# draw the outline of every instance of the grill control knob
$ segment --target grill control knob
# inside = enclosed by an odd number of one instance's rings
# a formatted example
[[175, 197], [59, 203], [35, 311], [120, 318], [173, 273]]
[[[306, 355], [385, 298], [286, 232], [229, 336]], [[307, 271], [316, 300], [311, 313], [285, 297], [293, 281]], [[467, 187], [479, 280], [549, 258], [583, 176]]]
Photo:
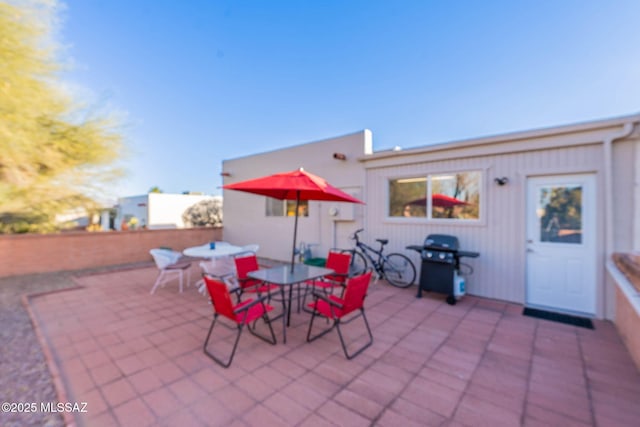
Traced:
[[440, 253], [439, 256], [440, 259], [445, 259], [445, 255], [446, 256], [444, 253]]

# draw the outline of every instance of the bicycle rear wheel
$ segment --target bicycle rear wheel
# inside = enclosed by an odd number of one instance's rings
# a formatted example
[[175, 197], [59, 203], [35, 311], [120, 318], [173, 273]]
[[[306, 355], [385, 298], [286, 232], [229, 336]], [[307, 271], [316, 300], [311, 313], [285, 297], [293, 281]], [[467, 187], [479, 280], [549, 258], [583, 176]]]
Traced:
[[414, 283], [416, 276], [416, 271], [415, 267], [411, 261], [407, 256], [397, 253], [393, 253], [388, 255], [383, 259], [382, 270], [387, 281], [392, 285], [400, 288], [404, 288], [408, 287]]

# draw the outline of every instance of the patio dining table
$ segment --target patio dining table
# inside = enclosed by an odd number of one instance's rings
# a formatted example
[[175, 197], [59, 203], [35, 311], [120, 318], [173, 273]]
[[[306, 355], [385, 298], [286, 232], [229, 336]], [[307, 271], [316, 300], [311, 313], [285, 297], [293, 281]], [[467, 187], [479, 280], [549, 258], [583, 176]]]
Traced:
[[[286, 343], [286, 329], [289, 323], [291, 312], [293, 289], [295, 285], [326, 276], [334, 273], [334, 270], [328, 268], [312, 266], [304, 264], [295, 264], [292, 270], [290, 265], [286, 265], [278, 266], [266, 269], [261, 269], [248, 273], [249, 277], [279, 286], [283, 305], [283, 310], [282, 314], [283, 322], [283, 342]], [[288, 298], [284, 288], [288, 287]]]

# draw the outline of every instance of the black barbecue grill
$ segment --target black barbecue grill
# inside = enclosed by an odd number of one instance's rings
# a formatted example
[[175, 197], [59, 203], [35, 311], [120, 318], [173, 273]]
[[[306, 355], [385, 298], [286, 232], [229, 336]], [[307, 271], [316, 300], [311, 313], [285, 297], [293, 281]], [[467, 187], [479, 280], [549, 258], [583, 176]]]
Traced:
[[480, 253], [476, 252], [464, 251], [459, 249], [459, 242], [456, 236], [437, 234], [432, 234], [427, 236], [422, 246], [416, 245], [407, 246], [407, 249], [415, 250], [421, 254], [422, 261], [419, 286], [417, 297], [421, 299], [423, 290], [446, 294], [448, 304], [455, 304], [456, 301], [454, 288], [455, 282], [460, 271], [460, 258], [465, 257], [478, 257]]

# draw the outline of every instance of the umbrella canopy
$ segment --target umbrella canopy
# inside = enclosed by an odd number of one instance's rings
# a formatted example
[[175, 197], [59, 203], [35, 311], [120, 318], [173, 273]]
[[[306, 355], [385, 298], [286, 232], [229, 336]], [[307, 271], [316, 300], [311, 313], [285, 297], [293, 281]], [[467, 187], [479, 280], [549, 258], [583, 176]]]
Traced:
[[[449, 208], [454, 206], [469, 205], [469, 203], [459, 199], [439, 193], [432, 194], [432, 207], [438, 207]], [[426, 206], [426, 197], [414, 200], [408, 203], [408, 205], [422, 206]]]
[[307, 200], [334, 201], [356, 203], [364, 203], [359, 200], [331, 185], [324, 179], [318, 176], [305, 171], [301, 168], [290, 172], [279, 173], [259, 178], [239, 182], [222, 186], [226, 189], [242, 191], [266, 196], [282, 200]]
[[222, 187], [226, 189], [247, 192], [283, 200], [296, 200], [293, 246], [291, 265], [292, 270], [294, 263], [297, 232], [298, 212], [299, 200], [333, 201], [364, 204], [365, 203], [331, 185], [323, 178], [305, 171], [301, 168], [293, 171], [281, 173], [225, 185]]

